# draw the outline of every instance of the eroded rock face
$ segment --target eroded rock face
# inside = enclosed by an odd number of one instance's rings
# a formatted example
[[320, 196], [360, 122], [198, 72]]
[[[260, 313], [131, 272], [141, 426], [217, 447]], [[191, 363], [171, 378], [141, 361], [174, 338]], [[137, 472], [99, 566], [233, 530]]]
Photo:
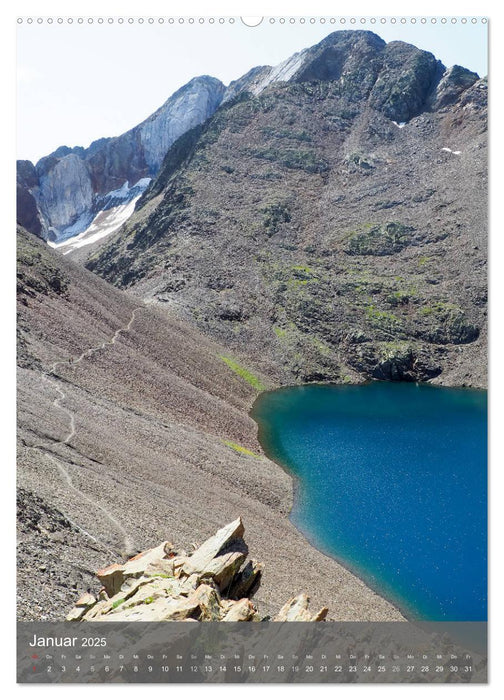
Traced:
[[222, 99], [225, 87], [219, 80], [205, 75], [193, 79], [175, 93], [151, 116], [133, 129], [116, 138], [105, 138], [95, 142], [87, 149], [60, 147], [52, 154], [43, 158], [34, 166], [28, 161], [18, 162], [18, 221], [28, 230], [48, 240], [55, 241], [78, 234], [85, 230], [102, 207], [101, 202], [108, 193], [118, 190], [127, 184], [131, 190], [139, 182], [147, 183], [157, 172], [169, 147], [185, 132], [204, 121], [215, 112]]
[[442, 78], [437, 86], [435, 94], [432, 101], [432, 108], [438, 109], [454, 103], [462, 93], [473, 85], [479, 79], [477, 74], [460, 66], [456, 65], [445, 71]]
[[52, 168], [40, 174], [38, 188], [33, 189], [34, 196], [45, 218], [55, 232], [64, 230], [67, 225], [74, 222], [84, 214], [90, 211], [93, 200], [93, 193], [90, 172], [85, 162], [78, 155], [71, 153], [57, 160]]
[[382, 55], [387, 44], [374, 33], [366, 31], [339, 31], [331, 34], [316, 46], [312, 47], [304, 57], [303, 64], [293, 76], [293, 82], [302, 82], [318, 80], [327, 81], [339, 80], [346, 86], [351, 85], [355, 98], [367, 97], [381, 69], [383, 60]]
[[395, 41], [389, 43], [384, 50], [383, 61], [379, 75], [371, 93], [371, 103], [373, 107], [381, 112], [387, 117], [400, 123], [408, 121], [419, 114], [425, 108], [427, 99], [436, 84], [441, 78], [445, 70], [443, 64], [430, 53], [419, 49], [403, 42]]
[[204, 122], [208, 117], [214, 113], [220, 104], [224, 93], [224, 86], [219, 80], [206, 76], [194, 79], [174, 94], [168, 102], [138, 127], [139, 137], [143, 150], [145, 160], [151, 174], [157, 173], [165, 155], [172, 143], [191, 128]]
[[[250, 560], [241, 571], [241, 567], [249, 551], [243, 539], [244, 529], [241, 517], [222, 528], [191, 554], [176, 549], [170, 542], [165, 542], [130, 559], [124, 564], [114, 564], [96, 573], [103, 586], [97, 597], [88, 592], [81, 596], [67, 616], [67, 621], [166, 621], [170, 620], [227, 621], [245, 621], [262, 619], [250, 597], [257, 588], [263, 566]], [[304, 592], [286, 603], [274, 619], [278, 621], [319, 621], [325, 619], [329, 609], [324, 608], [314, 615], [309, 612], [309, 597]]]

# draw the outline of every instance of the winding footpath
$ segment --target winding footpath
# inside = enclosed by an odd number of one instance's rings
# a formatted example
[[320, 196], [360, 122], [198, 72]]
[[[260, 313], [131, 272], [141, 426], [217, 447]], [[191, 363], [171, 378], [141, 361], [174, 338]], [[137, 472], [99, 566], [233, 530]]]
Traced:
[[[64, 439], [57, 441], [52, 445], [69, 445], [76, 434], [75, 413], [60, 404], [65, 400], [66, 394], [52, 377], [58, 378], [57, 370], [58, 366], [74, 366], [80, 364], [83, 360], [104, 349], [108, 346], [113, 346], [121, 334], [129, 331], [135, 319], [136, 312], [144, 307], [138, 307], [133, 310], [130, 320], [126, 326], [116, 330], [112, 338], [95, 347], [90, 348], [74, 359], [59, 361], [54, 362], [42, 375], [44, 381], [50, 385], [58, 394], [51, 404], [67, 415], [69, 432]], [[71, 475], [63, 463], [52, 454], [46, 447], [39, 445], [34, 447], [42, 452], [58, 469], [63, 479], [69, 488], [104, 514], [123, 538], [123, 555], [129, 555], [135, 551], [135, 544], [121, 523], [103, 506], [86, 494], [73, 483]], [[99, 541], [82, 528], [77, 526], [79, 530], [92, 539], [97, 542]]]

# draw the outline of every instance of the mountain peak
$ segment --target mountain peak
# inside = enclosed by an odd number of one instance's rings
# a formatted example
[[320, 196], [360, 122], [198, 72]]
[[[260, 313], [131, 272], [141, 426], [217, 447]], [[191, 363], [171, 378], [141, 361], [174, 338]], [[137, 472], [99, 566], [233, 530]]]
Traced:
[[[156, 176], [169, 149], [178, 138], [213, 115], [220, 105], [242, 93], [260, 94], [274, 83], [336, 82], [341, 95], [355, 104], [360, 102], [398, 123], [406, 122], [426, 110], [443, 108], [457, 100], [460, 94], [477, 80], [478, 75], [457, 66], [448, 70], [430, 53], [402, 41], [386, 42], [373, 32], [366, 30], [337, 30], [315, 45], [297, 52], [276, 66], [256, 66], [226, 87], [218, 78], [205, 74], [194, 77], [178, 89], [157, 110], [138, 125], [118, 137], [98, 139], [87, 148], [62, 146], [38, 162], [35, 169], [38, 176], [37, 184], [26, 178], [26, 166], [22, 167], [18, 183], [21, 222], [47, 239], [56, 241], [84, 232], [98, 212], [97, 207], [110, 192], [115, 192], [127, 183], [132, 193], [136, 183]], [[28, 207], [28, 214], [21, 210]]]
[[356, 44], [362, 42], [376, 45], [377, 48], [381, 47], [382, 49], [387, 43], [377, 34], [369, 30], [336, 30], [328, 35], [317, 44], [313, 46], [311, 50], [313, 50], [330, 45]]
[[87, 148], [62, 146], [39, 160], [35, 168], [35, 181], [31, 170], [29, 178], [26, 164], [19, 165], [18, 188], [19, 221], [31, 231], [49, 240], [57, 242], [84, 232], [89, 228], [100, 211], [101, 203], [108, 200], [107, 196], [127, 184], [131, 197], [139, 195], [135, 185], [140, 182], [145, 190], [145, 183], [156, 174], [169, 147], [186, 131], [203, 122], [216, 111], [224, 96], [225, 86], [220, 80], [208, 75], [201, 75], [193, 78], [170, 96], [162, 106], [138, 125], [118, 137], [97, 139]]

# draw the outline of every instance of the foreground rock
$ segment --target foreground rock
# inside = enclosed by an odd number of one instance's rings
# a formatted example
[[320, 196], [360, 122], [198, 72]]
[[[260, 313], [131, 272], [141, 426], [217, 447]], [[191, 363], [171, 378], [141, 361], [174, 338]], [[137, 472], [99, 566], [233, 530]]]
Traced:
[[[103, 586], [97, 597], [88, 592], [81, 597], [67, 616], [68, 621], [90, 620], [127, 621], [166, 621], [170, 620], [227, 621], [258, 621], [264, 619], [250, 599], [259, 586], [262, 573], [262, 565], [250, 560], [242, 567], [248, 555], [248, 548], [243, 539], [244, 527], [240, 517], [218, 531], [191, 554], [178, 550], [167, 541], [130, 559], [124, 564], [114, 564], [96, 573]], [[308, 610], [309, 598], [304, 592], [287, 602], [275, 617], [275, 621], [320, 621], [326, 618], [329, 609], [324, 607], [314, 615]]]

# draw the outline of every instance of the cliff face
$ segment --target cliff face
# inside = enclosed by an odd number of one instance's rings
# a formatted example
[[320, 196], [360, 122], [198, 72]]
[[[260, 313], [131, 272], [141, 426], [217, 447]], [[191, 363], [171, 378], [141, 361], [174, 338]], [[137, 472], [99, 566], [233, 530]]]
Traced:
[[401, 42], [386, 43], [370, 32], [337, 32], [273, 69], [266, 67], [252, 71], [229, 89], [228, 97], [212, 118], [177, 141], [168, 152], [158, 175], [121, 231], [88, 259], [88, 267], [120, 287], [129, 287], [137, 295], [176, 310], [182, 317], [232, 349], [246, 348], [250, 361], [279, 383], [321, 380], [355, 381], [370, 377], [397, 380], [431, 380], [449, 384], [486, 385], [486, 81], [460, 66], [447, 69], [431, 54]]
[[138, 126], [116, 138], [105, 138], [93, 143], [88, 149], [62, 147], [33, 166], [28, 160], [18, 162], [18, 221], [30, 231], [50, 241], [57, 241], [83, 233], [102, 209], [101, 204], [105, 195], [126, 185], [132, 188], [142, 181], [142, 191], [157, 172], [164, 156], [173, 142], [189, 129], [205, 121], [218, 108], [224, 93], [224, 87], [220, 81], [205, 75], [192, 80], [170, 97], [164, 105]]
[[50, 160], [50, 164], [46, 161], [44, 168], [40, 167], [38, 171], [39, 177], [38, 189], [34, 189], [34, 197], [43, 211], [53, 233], [64, 230], [68, 223], [75, 223], [78, 218], [90, 212], [93, 201], [93, 193], [89, 171], [83, 159], [73, 152], [59, 159]]

